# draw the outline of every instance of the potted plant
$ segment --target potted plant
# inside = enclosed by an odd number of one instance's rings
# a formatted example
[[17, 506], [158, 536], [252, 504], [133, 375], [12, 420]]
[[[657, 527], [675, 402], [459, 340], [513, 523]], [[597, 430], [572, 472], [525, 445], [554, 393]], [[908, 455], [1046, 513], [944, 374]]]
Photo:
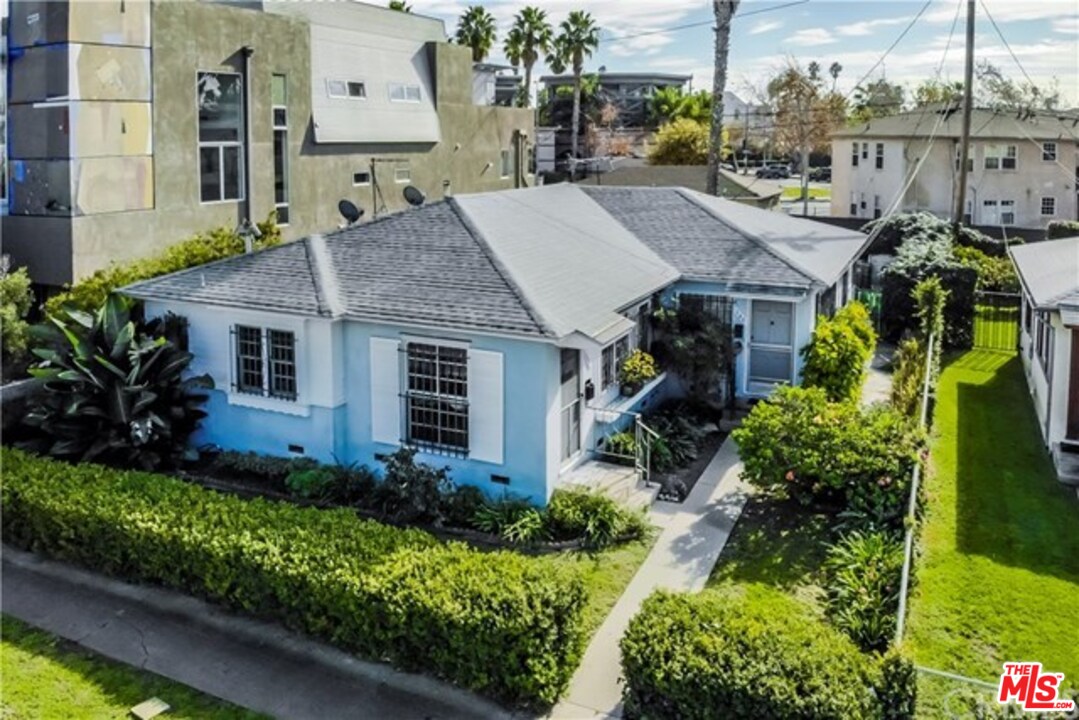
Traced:
[[638, 348], [626, 358], [619, 369], [619, 378], [622, 394], [628, 397], [634, 395], [648, 382], [654, 379], [658, 374], [655, 360], [650, 354]]

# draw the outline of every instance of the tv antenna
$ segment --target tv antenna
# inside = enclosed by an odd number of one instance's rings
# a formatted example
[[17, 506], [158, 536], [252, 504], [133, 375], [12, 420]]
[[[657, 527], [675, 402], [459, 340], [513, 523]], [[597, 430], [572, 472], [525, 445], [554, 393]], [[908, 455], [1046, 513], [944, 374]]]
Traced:
[[382, 213], [386, 212], [387, 209], [384, 197], [379, 183], [376, 165], [381, 164], [392, 164], [396, 171], [396, 167], [403, 164], [407, 166], [408, 158], [401, 158], [385, 157], [383, 158], [370, 158], [370, 171], [372, 192], [373, 210], [373, 217], [377, 218]]

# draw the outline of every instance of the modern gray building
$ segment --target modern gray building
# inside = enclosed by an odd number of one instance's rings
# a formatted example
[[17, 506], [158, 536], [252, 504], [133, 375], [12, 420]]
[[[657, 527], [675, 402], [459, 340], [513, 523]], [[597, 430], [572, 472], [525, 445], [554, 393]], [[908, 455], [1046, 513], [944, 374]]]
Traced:
[[474, 97], [474, 70], [468, 49], [449, 44], [442, 21], [355, 2], [92, 0], [16, 0], [10, 4], [8, 62], [8, 207], [2, 222], [4, 250], [40, 284], [57, 285], [79, 279], [108, 264], [150, 254], [202, 230], [262, 219], [275, 210], [287, 240], [339, 226], [338, 201], [348, 199], [366, 212], [363, 220], [407, 208], [401, 190], [412, 184], [433, 201], [454, 193], [502, 189], [529, 184], [525, 159], [534, 133], [532, 111], [487, 105]]

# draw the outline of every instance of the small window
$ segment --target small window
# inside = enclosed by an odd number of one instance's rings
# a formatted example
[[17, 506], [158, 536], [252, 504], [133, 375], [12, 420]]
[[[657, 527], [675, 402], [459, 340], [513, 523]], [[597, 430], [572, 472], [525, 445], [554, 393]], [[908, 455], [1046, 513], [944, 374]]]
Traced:
[[347, 89], [348, 97], [356, 99], [366, 99], [366, 88], [364, 82], [349, 81], [347, 84]]
[[612, 385], [617, 384], [620, 367], [629, 354], [630, 346], [630, 335], [626, 335], [603, 348], [601, 358], [601, 389], [606, 389]]
[[1015, 225], [1015, 200], [1000, 200], [1000, 225]]
[[987, 145], [985, 151], [985, 155], [984, 168], [988, 170], [996, 170], [1000, 169], [1013, 170], [1017, 168], [1017, 145]]
[[391, 102], [420, 103], [422, 96], [420, 86], [415, 85], [396, 83], [389, 83], [389, 98]]
[[1002, 169], [1007, 169], [1014, 170], [1017, 166], [1017, 145], [1008, 145], [1006, 148], [1004, 157], [1002, 159]]
[[876, 147], [875, 164], [876, 169], [883, 169], [884, 165], [884, 143], [876, 143]]
[[1056, 215], [1056, 204], [1055, 197], [1041, 197], [1041, 215], [1047, 217]]
[[1042, 160], [1048, 162], [1055, 162], [1057, 159], [1057, 143], [1053, 142], [1042, 142]]
[[868, 143], [862, 143], [862, 153], [861, 155], [862, 159], [868, 159]]
[[327, 80], [327, 92], [330, 98], [344, 98], [348, 97], [348, 92], [347, 83], [342, 80]]
[[[858, 209], [856, 197], [855, 192], [851, 190], [850, 197], [850, 216], [855, 217], [858, 215]], [[858, 157], [855, 153], [855, 159]]]
[[852, 144], [852, 166], [857, 167], [859, 163], [858, 145], [857, 141]]
[[500, 158], [500, 177], [503, 179], [507, 179], [512, 175], [511, 152], [505, 149], [501, 151]]
[[[967, 160], [967, 171], [973, 171], [974, 167], [974, 152], [973, 147], [968, 145]], [[955, 168], [958, 172], [960, 168], [962, 147], [957, 143], [955, 147], [956, 150], [955, 155]]]
[[263, 373], [261, 331], [258, 327], [236, 326], [237, 389], [241, 392], [261, 394], [263, 387]]
[[394, 178], [396, 183], [409, 183], [411, 180], [411, 171], [409, 165], [400, 165], [394, 168]]
[[234, 331], [236, 368], [235, 389], [239, 392], [289, 400], [295, 400], [297, 396], [297, 385], [295, 335], [289, 331], [246, 326], [235, 326]]
[[874, 218], [879, 218], [882, 216], [881, 195], [874, 195]]
[[860, 193], [860, 209], [865, 210], [867, 209], [867, 205], [865, 193]]
[[362, 171], [360, 172], [354, 172], [352, 181], [354, 186], [366, 186], [371, 184], [371, 176], [369, 171]]

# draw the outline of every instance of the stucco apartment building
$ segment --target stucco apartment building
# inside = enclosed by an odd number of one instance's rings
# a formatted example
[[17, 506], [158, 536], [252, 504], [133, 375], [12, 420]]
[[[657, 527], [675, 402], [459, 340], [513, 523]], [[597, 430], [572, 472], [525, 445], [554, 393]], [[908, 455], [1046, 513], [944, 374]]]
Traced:
[[532, 111], [478, 104], [474, 94], [474, 69], [468, 49], [449, 44], [442, 21], [353, 2], [78, 0], [16, 0], [8, 6], [8, 209], [2, 220], [3, 250], [38, 283], [58, 286], [111, 263], [149, 254], [201, 230], [260, 220], [275, 210], [288, 240], [340, 226], [339, 200], [348, 199], [365, 211], [365, 220], [407, 207], [401, 190], [412, 184], [433, 201], [455, 193], [503, 189], [528, 184], [525, 161], [534, 126]]
[[[832, 216], [873, 219], [885, 213], [898, 196], [898, 211], [926, 210], [943, 217], [952, 216], [958, 179], [962, 113], [953, 107], [929, 107], [846, 128], [832, 134]], [[1063, 113], [1039, 112], [1035, 114], [977, 109], [972, 114], [965, 215], [970, 225], [1043, 228], [1051, 221], [1077, 219], [1076, 173], [1079, 162], [1077, 151], [1079, 118]], [[920, 163], [912, 182], [906, 185]]]

